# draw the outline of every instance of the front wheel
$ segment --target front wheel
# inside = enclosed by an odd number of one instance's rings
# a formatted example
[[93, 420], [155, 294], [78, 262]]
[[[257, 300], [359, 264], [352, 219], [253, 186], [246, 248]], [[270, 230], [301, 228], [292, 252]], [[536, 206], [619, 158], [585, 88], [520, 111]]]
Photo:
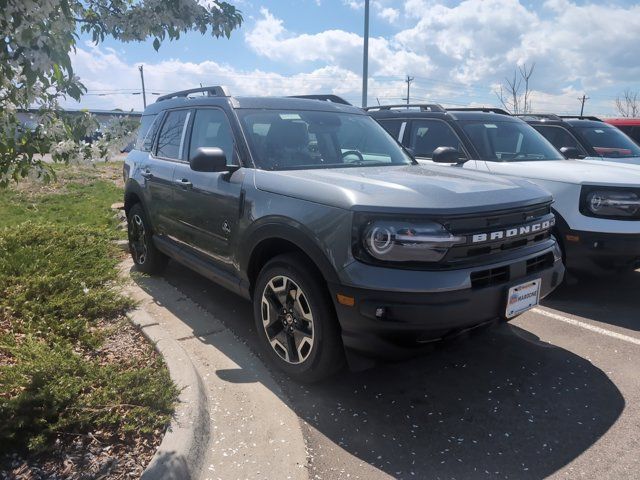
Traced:
[[279, 368], [298, 381], [306, 383], [317, 382], [334, 374], [345, 365], [345, 357], [339, 327], [330, 297], [316, 274], [302, 255], [287, 254], [276, 257], [267, 263], [259, 274], [254, 292], [254, 315], [258, 334], [262, 344], [271, 359]]
[[137, 203], [131, 207], [127, 215], [129, 249], [133, 260], [140, 271], [150, 274], [160, 274], [164, 269], [168, 261], [168, 257], [158, 250], [153, 243], [152, 234], [150, 226], [144, 210], [141, 204]]

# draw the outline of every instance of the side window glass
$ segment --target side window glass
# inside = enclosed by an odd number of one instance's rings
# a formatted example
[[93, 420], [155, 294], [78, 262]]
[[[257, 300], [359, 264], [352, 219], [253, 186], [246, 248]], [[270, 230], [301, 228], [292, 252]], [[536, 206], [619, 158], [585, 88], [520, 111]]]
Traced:
[[400, 120], [382, 120], [378, 122], [395, 138], [393, 139], [398, 139], [400, 132], [402, 121]]
[[190, 112], [186, 110], [178, 110], [169, 112], [159, 134], [156, 156], [173, 159], [181, 159], [184, 143], [184, 139], [186, 131], [186, 127]]
[[451, 147], [455, 148], [463, 155], [463, 148], [457, 136], [450, 126], [444, 122], [437, 120], [419, 120], [412, 122], [410, 146], [414, 151], [416, 156], [431, 158], [435, 149], [442, 146]]
[[196, 111], [194, 119], [189, 152], [189, 159], [193, 156], [198, 148], [203, 147], [217, 147], [222, 149], [225, 153], [228, 161], [232, 161], [234, 154], [234, 137], [229, 123], [226, 116], [223, 111], [216, 109], [202, 109]]
[[159, 115], [156, 114], [152, 115], [148, 115], [142, 116], [135, 147], [135, 149], [147, 152], [151, 150], [155, 136], [159, 126]]
[[551, 126], [542, 126], [536, 125], [535, 128], [558, 150], [563, 147], [570, 147], [577, 148], [584, 155], [584, 150], [570, 132], [561, 127]]

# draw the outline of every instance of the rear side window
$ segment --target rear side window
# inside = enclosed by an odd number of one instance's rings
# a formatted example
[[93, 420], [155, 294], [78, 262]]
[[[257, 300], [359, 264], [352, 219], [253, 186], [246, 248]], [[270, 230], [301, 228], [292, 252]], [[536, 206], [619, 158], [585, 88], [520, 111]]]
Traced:
[[464, 158], [462, 146], [457, 136], [450, 126], [444, 122], [437, 120], [420, 120], [412, 122], [410, 141], [410, 146], [413, 150], [416, 156], [431, 158], [435, 149], [439, 147], [452, 147], [458, 150]]
[[399, 139], [400, 129], [401, 131], [402, 120], [380, 120], [379, 122], [395, 139]]
[[585, 151], [572, 134], [564, 128], [556, 126], [547, 126], [535, 125], [534, 128], [540, 132], [544, 137], [558, 149], [565, 147], [570, 147], [577, 148], [581, 154], [586, 155]]
[[157, 113], [152, 115], [146, 115], [142, 116], [135, 146], [135, 149], [148, 152], [150, 151], [153, 143], [153, 139], [158, 130], [159, 122]]
[[232, 130], [225, 114], [221, 110], [215, 109], [203, 109], [196, 111], [193, 123], [189, 154], [189, 158], [192, 158], [198, 148], [203, 147], [217, 147], [223, 150], [228, 160], [232, 160], [234, 153], [234, 140]]
[[184, 143], [186, 128], [190, 114], [188, 110], [169, 111], [159, 133], [156, 155], [160, 157], [172, 159], [181, 159], [183, 155]]

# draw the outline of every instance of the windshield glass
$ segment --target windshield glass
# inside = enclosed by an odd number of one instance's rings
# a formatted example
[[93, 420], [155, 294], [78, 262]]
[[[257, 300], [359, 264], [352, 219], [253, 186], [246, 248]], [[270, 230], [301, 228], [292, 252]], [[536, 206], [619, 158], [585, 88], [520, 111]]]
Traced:
[[269, 170], [303, 169], [320, 168], [340, 168], [360, 166], [402, 165], [414, 162], [386, 131], [370, 117], [363, 115], [315, 111], [238, 110], [255, 161], [259, 168]]
[[586, 139], [593, 147], [598, 154], [604, 157], [614, 157], [619, 158], [640, 156], [640, 147], [629, 138], [625, 134], [615, 127], [604, 124], [596, 126], [576, 126], [576, 128]]
[[565, 159], [542, 135], [529, 125], [523, 122], [503, 121], [492, 121], [461, 121], [460, 124], [479, 154], [480, 159], [490, 161], [521, 161], [544, 160], [560, 160]]

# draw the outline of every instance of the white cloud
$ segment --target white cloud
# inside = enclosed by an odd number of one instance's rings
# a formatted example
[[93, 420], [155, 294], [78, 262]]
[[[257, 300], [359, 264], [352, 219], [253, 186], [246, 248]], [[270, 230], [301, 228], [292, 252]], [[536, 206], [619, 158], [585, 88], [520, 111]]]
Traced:
[[380, 10], [378, 14], [380, 17], [390, 22], [390, 23], [394, 23], [399, 19], [400, 15], [400, 11], [394, 8], [389, 7], [385, 7]]
[[[533, 6], [523, 0], [467, 0], [442, 4], [432, 0], [405, 0], [402, 4], [388, 0], [372, 0], [373, 11], [398, 27], [396, 35], [386, 36], [373, 35], [370, 40], [370, 101], [397, 102], [405, 95], [404, 75], [416, 76], [411, 92], [413, 98], [452, 104], [496, 104], [495, 86], [512, 74], [516, 65], [537, 63], [532, 81], [534, 109], [571, 111], [579, 105], [577, 99], [585, 90], [592, 98], [587, 105], [596, 111], [611, 111], [616, 89], [637, 86], [640, 70], [637, 53], [640, 36], [640, 5], [588, 3], [566, 0], [549, 0]], [[359, 33], [332, 28], [318, 33], [297, 33], [265, 7], [255, 22], [244, 27], [246, 47], [273, 64], [269, 71], [239, 70], [232, 66], [209, 61], [194, 63], [168, 60], [144, 66], [148, 88], [167, 91], [200, 84], [229, 84], [235, 94], [278, 94], [328, 92], [345, 95], [357, 102], [359, 97], [363, 39]], [[78, 49], [74, 62], [76, 70], [91, 89], [138, 88], [139, 75], [135, 65], [126, 64], [113, 49]], [[92, 97], [90, 101], [106, 105], [120, 105], [123, 98]], [[305, 73], [288, 76], [273, 73], [285, 64]], [[346, 7], [360, 9], [364, 3], [359, 0], [342, 0]], [[141, 103], [139, 97], [127, 97], [130, 105]]]
[[[295, 34], [286, 30], [282, 21], [269, 12], [267, 8], [261, 8], [262, 16], [245, 35], [246, 42], [256, 53], [270, 59], [302, 64], [306, 62], [323, 62], [359, 73], [362, 59], [363, 38], [358, 34], [341, 30], [328, 30], [314, 34]], [[371, 75], [403, 75], [408, 72], [427, 75], [431, 73], [430, 62], [428, 58], [417, 54], [409, 49], [399, 49], [394, 45], [394, 41], [381, 37], [370, 37], [370, 68]]]
[[[245, 71], [212, 61], [205, 61], [200, 63], [186, 62], [174, 59], [144, 64], [144, 72], [148, 103], [152, 103], [156, 97], [152, 93], [157, 92], [162, 94], [202, 85], [227, 85], [233, 95], [264, 95], [271, 96], [313, 93], [331, 93], [350, 97], [353, 101], [357, 101], [360, 89], [361, 77], [352, 71], [333, 66], [326, 66], [308, 72], [289, 76], [258, 70]], [[78, 48], [72, 58], [74, 69], [88, 89], [88, 94], [82, 100], [82, 108], [105, 109], [116, 108], [142, 110], [142, 99], [140, 95], [131, 95], [131, 92], [139, 92], [141, 88], [138, 65], [125, 62], [114, 49], [92, 47]], [[73, 100], [69, 100], [63, 105], [68, 108], [79, 108], [78, 104]]]

